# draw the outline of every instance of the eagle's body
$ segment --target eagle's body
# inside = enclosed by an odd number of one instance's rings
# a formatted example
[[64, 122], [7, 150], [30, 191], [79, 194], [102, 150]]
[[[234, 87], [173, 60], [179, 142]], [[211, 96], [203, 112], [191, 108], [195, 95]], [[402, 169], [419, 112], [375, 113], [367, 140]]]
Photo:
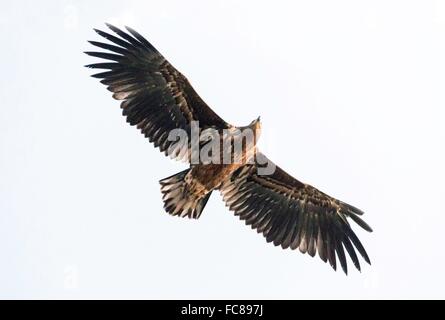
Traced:
[[[198, 196], [203, 196], [208, 193], [219, 187], [222, 182], [241, 166], [240, 164], [199, 164], [192, 167], [186, 176], [185, 180], [187, 185], [194, 194]], [[198, 185], [198, 187], [194, 187], [194, 184]]]
[[[258, 118], [247, 127], [236, 127], [221, 119], [198, 95], [185, 77], [178, 71], [144, 38], [134, 30], [127, 27], [129, 34], [113, 26], [107, 25], [119, 37], [97, 30], [98, 34], [109, 40], [112, 44], [90, 41], [94, 45], [109, 52], [86, 52], [87, 54], [109, 61], [88, 65], [88, 67], [109, 70], [94, 75], [113, 92], [114, 99], [123, 100], [121, 107], [130, 125], [134, 125], [161, 151], [172, 158], [186, 161], [190, 164], [188, 169], [160, 181], [165, 210], [172, 215], [198, 219], [213, 190], [219, 190], [227, 206], [249, 225], [265, 236], [267, 241], [286, 248], [297, 249], [312, 256], [318, 252], [321, 259], [336, 269], [337, 257], [343, 269], [347, 273], [346, 250], [355, 266], [360, 270], [360, 266], [356, 251], [370, 264], [369, 257], [349, 224], [349, 218], [368, 231], [372, 230], [359, 216], [363, 214], [361, 210], [329, 196], [313, 187], [299, 181], [271, 162], [256, 146], [261, 126]], [[194, 161], [193, 128], [195, 124], [203, 132], [217, 132], [218, 138], [198, 140], [199, 151], [214, 145], [210, 142], [216, 141], [221, 146], [228, 145], [232, 147], [228, 162], [224, 155], [212, 149], [210, 162], [198, 157], [198, 161]], [[171, 138], [171, 133], [179, 129], [186, 139], [184, 144]], [[244, 137], [240, 132], [249, 130], [253, 132], [253, 142], [244, 144]], [[236, 142], [241, 142], [243, 148], [235, 149]], [[275, 169], [265, 171], [265, 167]]]
[[[261, 128], [259, 120], [254, 120], [251, 125], [246, 126], [256, 133], [253, 143], [249, 145], [249, 149], [242, 149], [239, 161], [225, 164], [223, 162], [222, 155], [220, 158], [220, 164], [198, 164], [192, 167], [189, 173], [186, 177], [192, 180], [195, 180], [200, 184], [204, 186], [206, 191], [209, 192], [218, 188], [224, 180], [226, 180], [234, 172], [252, 159], [255, 154], [256, 148], [256, 142], [258, 141]], [[221, 140], [220, 145], [224, 145], [225, 142], [229, 143], [233, 143], [232, 141], [228, 141], [228, 137], [221, 136]], [[242, 127], [236, 129], [242, 130]]]
[[[199, 218], [201, 211], [208, 199], [212, 191], [220, 189], [223, 182], [231, 177], [233, 173], [250, 162], [253, 162], [257, 150], [256, 146], [261, 130], [261, 125], [258, 118], [248, 126], [238, 128], [230, 126], [229, 131], [249, 129], [254, 133], [252, 143], [248, 144], [246, 142], [238, 155], [234, 150], [230, 149], [230, 156], [232, 161], [228, 163], [224, 163], [224, 158], [222, 153], [218, 155], [218, 163], [204, 163], [200, 162], [190, 167], [184, 174], [183, 180], [181, 174], [177, 175], [161, 180], [161, 191], [164, 195], [165, 207], [168, 212], [174, 215], [185, 216], [195, 218]], [[221, 149], [226, 143], [232, 146], [237, 142], [241, 142], [242, 136], [220, 134], [218, 143]], [[234, 162], [235, 155], [240, 157]], [[200, 209], [193, 211], [196, 206]], [[176, 183], [181, 183], [181, 186], [177, 186]], [[199, 202], [203, 202], [201, 207]]]

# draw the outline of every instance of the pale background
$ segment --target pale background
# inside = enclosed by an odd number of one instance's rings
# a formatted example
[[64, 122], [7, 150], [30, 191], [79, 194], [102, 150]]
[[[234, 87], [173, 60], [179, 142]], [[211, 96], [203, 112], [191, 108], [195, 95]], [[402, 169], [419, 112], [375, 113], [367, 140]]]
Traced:
[[[348, 298], [445, 298], [444, 202], [445, 156], [445, 1], [282, 1], [3, 1], [0, 16], [1, 60], [0, 87], [0, 298]], [[263, 125], [261, 148], [288, 172], [326, 192], [366, 211], [365, 220], [376, 230], [372, 234], [356, 229], [374, 264], [359, 273], [350, 264], [350, 275], [332, 271], [328, 265], [302, 254], [273, 247], [225, 208], [219, 194], [213, 194], [199, 222], [170, 217], [163, 212], [158, 180], [185, 168], [162, 155], [120, 116], [119, 105], [83, 65], [96, 61], [81, 52], [92, 48], [85, 40], [99, 40], [92, 27], [103, 28], [106, 21], [135, 28], [150, 40], [192, 82], [198, 92], [225, 120], [243, 126], [261, 114]]]

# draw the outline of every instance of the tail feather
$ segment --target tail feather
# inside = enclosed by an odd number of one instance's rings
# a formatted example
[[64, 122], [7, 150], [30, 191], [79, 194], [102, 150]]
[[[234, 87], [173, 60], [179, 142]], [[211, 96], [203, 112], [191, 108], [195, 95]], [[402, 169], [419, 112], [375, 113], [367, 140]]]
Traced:
[[187, 185], [185, 181], [185, 177], [189, 170], [188, 169], [171, 176], [163, 179], [159, 181], [161, 185], [161, 191], [163, 195], [164, 209], [170, 214], [174, 216], [187, 217], [197, 219], [199, 218], [212, 192], [209, 192], [201, 198], [189, 192]]

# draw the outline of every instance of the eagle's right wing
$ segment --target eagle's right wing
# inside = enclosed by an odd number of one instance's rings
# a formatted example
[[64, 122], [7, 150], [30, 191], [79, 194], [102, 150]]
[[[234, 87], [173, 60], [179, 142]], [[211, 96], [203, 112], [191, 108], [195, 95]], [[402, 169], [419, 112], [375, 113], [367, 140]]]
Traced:
[[[182, 129], [188, 134], [188, 142], [190, 143], [190, 127], [192, 121], [199, 121], [199, 129], [211, 128], [220, 129], [229, 128], [228, 124], [215, 113], [198, 95], [185, 77], [170, 64], [149, 42], [133, 29], [126, 27], [129, 34], [111, 25], [106, 25], [120, 37], [98, 30], [94, 30], [100, 35], [109, 40], [112, 44], [90, 41], [94, 46], [107, 50], [106, 52], [85, 52], [89, 55], [108, 61], [86, 65], [90, 68], [109, 70], [91, 76], [101, 80], [113, 94], [113, 98], [124, 101], [120, 105], [130, 125], [136, 125], [147, 138], [167, 154], [170, 149], [176, 142], [167, 138], [172, 129]], [[178, 150], [173, 150], [171, 157], [182, 159], [187, 153], [190, 158], [190, 152], [182, 153]]]
[[237, 170], [221, 185], [220, 189], [227, 206], [248, 225], [264, 235], [267, 241], [286, 248], [297, 249], [312, 256], [317, 252], [324, 262], [329, 261], [332, 267], [336, 270], [336, 254], [345, 273], [347, 273], [346, 250], [356, 267], [360, 270], [360, 266], [355, 249], [359, 252], [366, 262], [370, 263], [369, 257], [361, 243], [349, 224], [348, 217], [369, 232], [373, 231], [359, 216], [363, 214], [361, 210], [329, 196], [313, 187], [297, 180], [275, 165], [263, 155], [258, 152], [257, 159], [261, 158], [260, 162], [276, 169], [269, 175], [260, 173], [259, 164], [247, 164]]

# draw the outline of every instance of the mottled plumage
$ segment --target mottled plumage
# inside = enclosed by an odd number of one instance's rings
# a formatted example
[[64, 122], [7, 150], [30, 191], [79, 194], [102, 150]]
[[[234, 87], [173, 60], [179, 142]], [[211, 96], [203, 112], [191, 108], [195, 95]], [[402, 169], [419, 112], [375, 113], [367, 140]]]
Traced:
[[[178, 71], [144, 38], [134, 30], [127, 27], [128, 33], [113, 26], [107, 25], [117, 36], [99, 30], [95, 31], [111, 43], [90, 41], [94, 46], [107, 50], [103, 52], [85, 52], [90, 55], [107, 61], [88, 65], [89, 68], [108, 70], [92, 75], [102, 81], [113, 94], [114, 99], [123, 100], [121, 106], [129, 124], [137, 127], [161, 151], [173, 158], [190, 162], [188, 169], [160, 181], [165, 210], [172, 215], [199, 218], [213, 190], [219, 190], [227, 206], [248, 225], [264, 235], [267, 241], [283, 248], [297, 249], [312, 256], [317, 253], [324, 262], [328, 261], [335, 270], [338, 262], [347, 274], [346, 251], [359, 271], [360, 265], [356, 251], [360, 254], [366, 262], [370, 263], [368, 255], [349, 224], [349, 218], [367, 231], [373, 230], [360, 218], [362, 211], [297, 180], [278, 167], [270, 174], [261, 174], [260, 170], [265, 163], [274, 164], [256, 149], [260, 128], [259, 118], [248, 126], [237, 128], [224, 121], [201, 99], [184, 76]], [[246, 128], [255, 130], [254, 143], [242, 151], [242, 162], [228, 164], [192, 163], [192, 145], [188, 143], [180, 148], [168, 136], [173, 129], [183, 129], [187, 134], [188, 142], [192, 139], [191, 129], [193, 121], [199, 121], [199, 130], [213, 129], [221, 135], [221, 145], [228, 141], [223, 132]], [[207, 141], [200, 141], [199, 147], [206, 145]]]

